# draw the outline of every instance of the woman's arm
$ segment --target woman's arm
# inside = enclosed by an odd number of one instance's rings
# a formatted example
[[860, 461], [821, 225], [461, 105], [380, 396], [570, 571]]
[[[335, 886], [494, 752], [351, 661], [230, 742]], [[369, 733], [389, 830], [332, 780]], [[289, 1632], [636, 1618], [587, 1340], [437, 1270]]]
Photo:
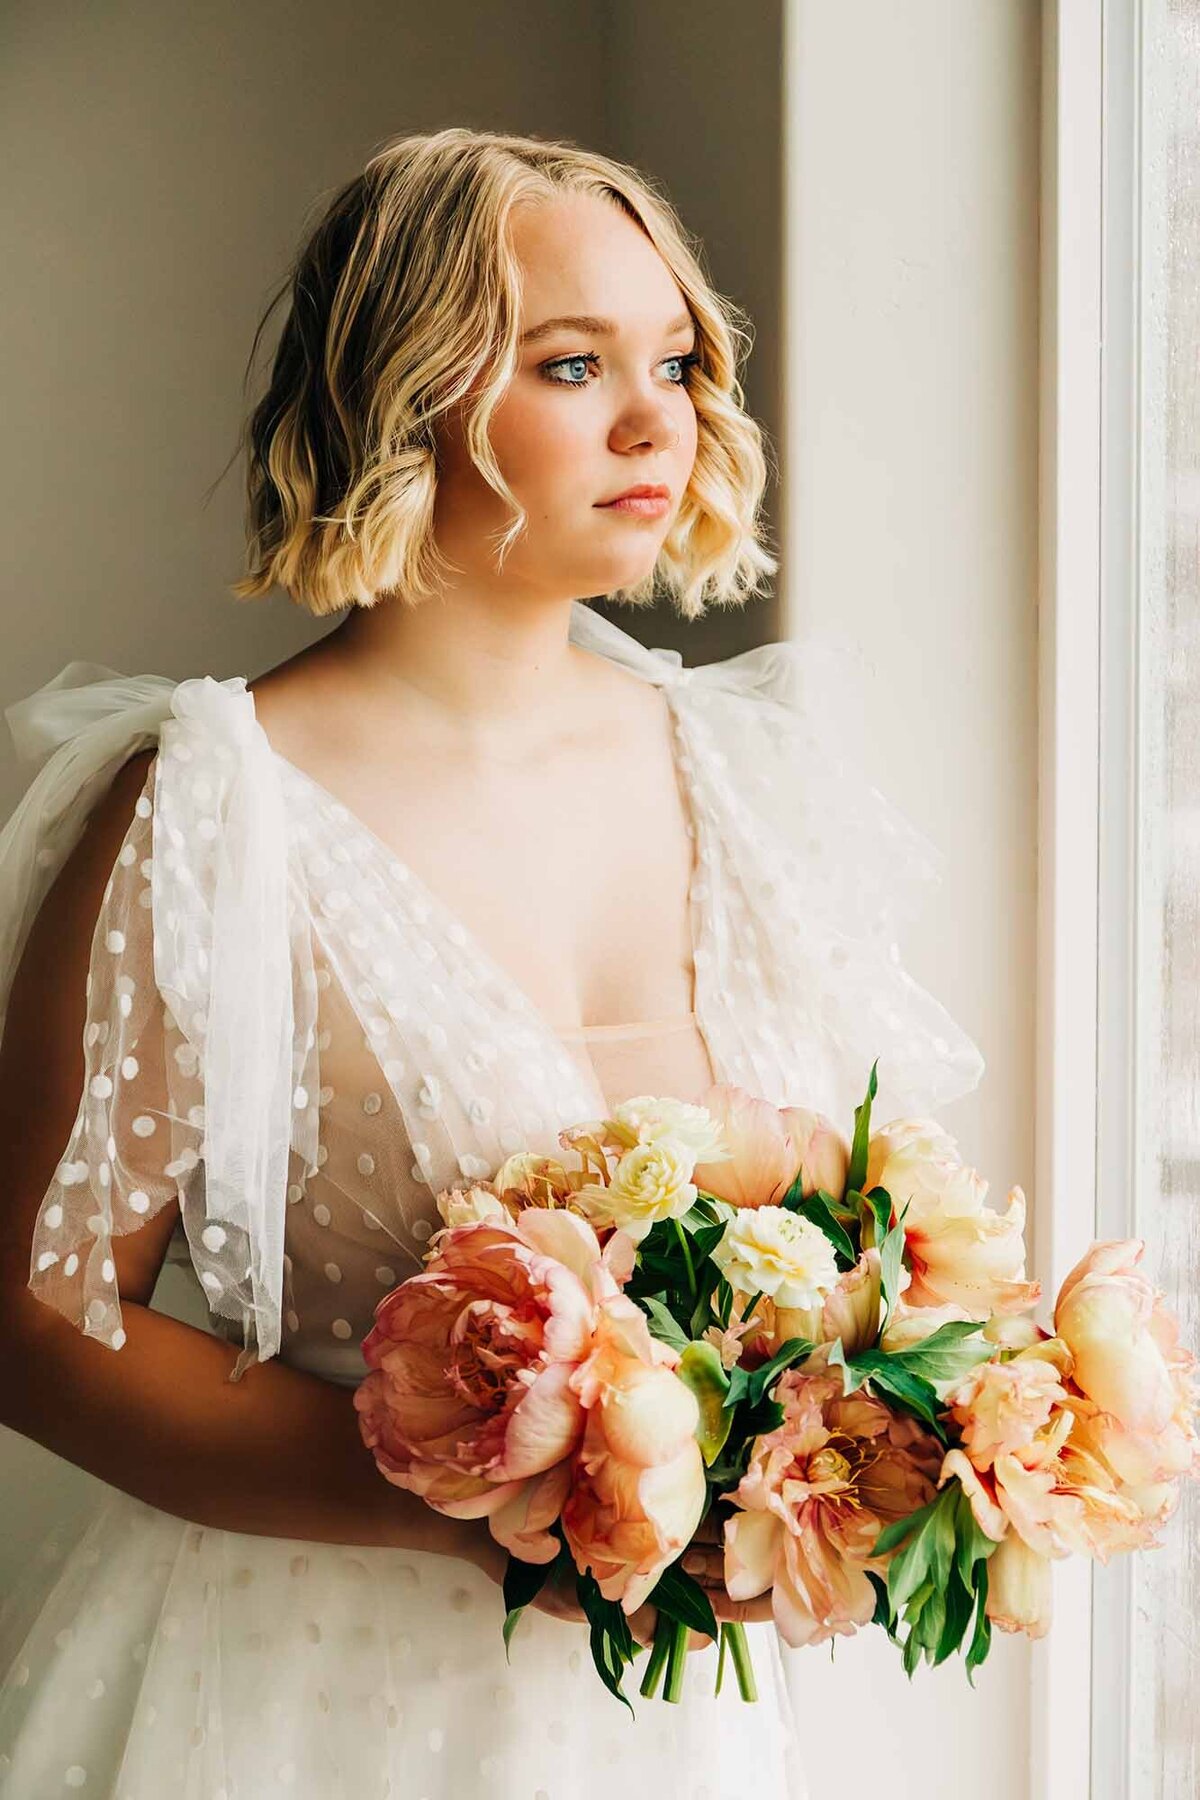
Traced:
[[12, 986], [0, 1068], [0, 1421], [109, 1483], [180, 1518], [246, 1532], [358, 1544], [394, 1544], [479, 1558], [483, 1528], [445, 1519], [381, 1477], [359, 1434], [350, 1391], [273, 1361], [251, 1367], [237, 1385], [226, 1380], [237, 1352], [220, 1338], [151, 1310], [149, 1304], [179, 1212], [177, 1201], [165, 1206], [139, 1228], [111, 1241], [127, 1341], [118, 1352], [88, 1337], [28, 1289], [33, 1224], [76, 1117], [84, 1071], [85, 992], [96, 919], [154, 753], [148, 750], [128, 760], [104, 795], [38, 913]]
[[237, 1385], [226, 1380], [236, 1352], [228, 1344], [194, 1327], [126, 1299], [123, 1308], [126, 1343], [117, 1353], [86, 1337], [60, 1315], [10, 1288], [5, 1296], [0, 1348], [5, 1372], [0, 1407], [3, 1423], [129, 1494], [182, 1519], [240, 1532], [349, 1544], [394, 1545], [478, 1559], [480, 1527], [448, 1520], [382, 1478], [361, 1438], [350, 1391], [273, 1360], [250, 1368]]

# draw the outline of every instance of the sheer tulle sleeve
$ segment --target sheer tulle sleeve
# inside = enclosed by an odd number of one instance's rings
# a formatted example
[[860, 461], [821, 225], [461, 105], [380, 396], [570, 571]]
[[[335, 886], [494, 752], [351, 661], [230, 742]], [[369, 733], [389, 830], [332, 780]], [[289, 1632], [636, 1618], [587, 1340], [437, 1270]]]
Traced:
[[831, 638], [773, 642], [716, 664], [673, 668], [677, 705], [684, 716], [697, 785], [720, 850], [711, 857], [712, 879], [724, 889], [714, 913], [728, 928], [714, 949], [725, 985], [745, 978], [746, 950], [738, 943], [738, 916], [752, 912], [760, 929], [752, 954], [765, 1002], [777, 1012], [781, 1030], [812, 1049], [810, 1066], [828, 1075], [815, 1089], [840, 1118], [863, 1097], [871, 1064], [879, 1061], [876, 1118], [930, 1111], [976, 1086], [985, 1068], [981, 1052], [940, 1001], [917, 983], [904, 967], [897, 932], [936, 891], [945, 857], [862, 773], [842, 747], [855, 727], [858, 666], [847, 646]]
[[[204, 1087], [200, 1061], [162, 1000], [155, 977], [153, 919], [153, 808], [158, 764], [154, 759], [103, 895], [94, 931], [86, 986], [85, 1069], [80, 1105], [69, 1138], [38, 1212], [32, 1246], [30, 1287], [40, 1300], [57, 1309], [84, 1333], [118, 1350], [125, 1339], [111, 1247], [112, 1239], [142, 1225], [186, 1192], [198, 1169], [203, 1147]], [[207, 1268], [199, 1275], [207, 1291], [218, 1278]]]
[[676, 649], [651, 649], [581, 602], [571, 612], [570, 639], [669, 689], [695, 802], [705, 904], [698, 909], [697, 984], [704, 988], [706, 1017], [722, 1034], [723, 1061], [744, 1069], [744, 1084], [772, 1102], [814, 1105], [842, 1121], [863, 1098], [871, 1065], [879, 1061], [876, 1119], [930, 1111], [976, 1087], [985, 1069], [980, 1050], [940, 1001], [917, 983], [904, 967], [898, 931], [935, 892], [944, 868], [944, 855], [880, 791], [848, 752], [866, 701], [863, 655], [848, 637], [810, 632], [703, 665], [687, 666]]
[[219, 1330], [243, 1346], [232, 1378], [279, 1349], [286, 1194], [293, 1154], [303, 1174], [316, 1167], [316, 988], [306, 907], [292, 882], [286, 816], [275, 764], [241, 677], [224, 684], [205, 677], [175, 685], [144, 676], [157, 717], [134, 716], [127, 678], [115, 677], [66, 697], [56, 683], [8, 712], [15, 736], [36, 712], [44, 741], [60, 740], [0, 840], [0, 896], [9, 955], [14, 961], [36, 906], [87, 816], [75, 795], [86, 789], [92, 804], [104, 778], [149, 735], [159, 748], [106, 886], [91, 945], [84, 1040], [85, 1074], [77, 1117], [36, 1219], [29, 1286], [86, 1334], [119, 1351], [125, 1339], [110, 1244], [178, 1198], [192, 1263]]

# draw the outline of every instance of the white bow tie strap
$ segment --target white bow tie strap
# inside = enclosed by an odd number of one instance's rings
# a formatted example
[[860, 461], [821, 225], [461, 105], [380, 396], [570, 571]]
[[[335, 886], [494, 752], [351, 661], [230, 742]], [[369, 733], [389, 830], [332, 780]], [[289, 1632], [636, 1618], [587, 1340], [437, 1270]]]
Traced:
[[129, 755], [157, 741], [152, 803], [143, 795], [113, 870], [91, 955], [84, 1089], [75, 1126], [35, 1225], [30, 1287], [86, 1333], [119, 1350], [124, 1334], [109, 1243], [177, 1197], [193, 1263], [214, 1317], [228, 1321], [243, 1344], [231, 1380], [280, 1345], [284, 1226], [290, 1150], [311, 1174], [317, 1157], [316, 986], [304, 908], [292, 903], [285, 805], [274, 759], [242, 677], [174, 682], [156, 675], [128, 677], [96, 664], [76, 662], [6, 712], [20, 757], [41, 765], [0, 837], [0, 1001], [6, 1000], [33, 918], [99, 798]]

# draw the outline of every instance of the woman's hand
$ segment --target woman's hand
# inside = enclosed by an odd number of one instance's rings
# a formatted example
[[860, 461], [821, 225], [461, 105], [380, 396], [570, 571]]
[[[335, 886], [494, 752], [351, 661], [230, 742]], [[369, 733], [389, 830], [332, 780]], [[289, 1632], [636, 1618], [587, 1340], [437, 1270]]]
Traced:
[[[696, 1580], [706, 1593], [718, 1622], [761, 1622], [773, 1618], [771, 1591], [746, 1601], [731, 1599], [724, 1585], [724, 1541], [723, 1524], [716, 1518], [714, 1508], [710, 1510], [694, 1535], [692, 1546], [681, 1557], [681, 1569]], [[709, 1638], [693, 1633], [703, 1643], [712, 1642]]]
[[[472, 1521], [460, 1526], [463, 1536], [459, 1547], [451, 1552], [470, 1562], [502, 1588], [509, 1553], [493, 1537], [484, 1522]], [[529, 1605], [549, 1616], [575, 1623], [589, 1623], [576, 1594], [574, 1573], [570, 1569], [553, 1571]], [[646, 1603], [629, 1616], [628, 1621], [633, 1637], [647, 1646], [653, 1641], [657, 1610]]]

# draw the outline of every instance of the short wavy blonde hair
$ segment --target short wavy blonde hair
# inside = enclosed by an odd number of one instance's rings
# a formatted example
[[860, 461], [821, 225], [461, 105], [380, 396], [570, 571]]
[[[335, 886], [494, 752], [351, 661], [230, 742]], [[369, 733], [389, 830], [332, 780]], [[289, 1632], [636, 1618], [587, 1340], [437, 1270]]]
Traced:
[[665, 591], [685, 618], [696, 618], [710, 605], [740, 604], [779, 566], [764, 544], [759, 515], [769, 468], [763, 433], [745, 410], [738, 363], [752, 343], [747, 315], [712, 288], [701, 267], [701, 252], [664, 196], [634, 169], [565, 141], [451, 128], [392, 139], [333, 197], [257, 327], [247, 371], [248, 381], [262, 334], [281, 299], [291, 296], [266, 391], [250, 413], [239, 441], [247, 457], [247, 573], [230, 590], [241, 600], [261, 596], [278, 583], [296, 603], [319, 616], [394, 595], [411, 604], [434, 593], [448, 569], [433, 540], [436, 422], [460, 403], [469, 452], [485, 479], [513, 508], [514, 518], [496, 546], [501, 559], [527, 521], [490, 451], [488, 423], [518, 365], [521, 271], [510, 242], [509, 223], [515, 206], [572, 190], [614, 200], [643, 229], [674, 275], [695, 321], [697, 359], [688, 384], [697, 413], [698, 441], [693, 474], [654, 568], [644, 580], [610, 597], [641, 606]]

